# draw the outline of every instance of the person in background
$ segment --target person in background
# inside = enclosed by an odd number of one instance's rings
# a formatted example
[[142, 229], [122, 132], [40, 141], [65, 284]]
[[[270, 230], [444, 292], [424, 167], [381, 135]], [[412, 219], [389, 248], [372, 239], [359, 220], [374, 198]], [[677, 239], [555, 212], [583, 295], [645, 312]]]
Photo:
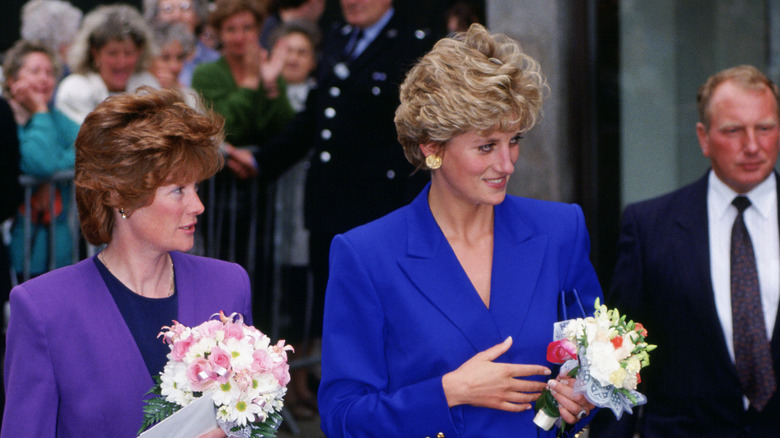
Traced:
[[412, 200], [425, 185], [428, 176], [420, 174], [412, 175], [413, 169], [405, 159], [398, 144], [396, 131], [392, 121], [394, 112], [398, 105], [398, 85], [412, 64], [432, 46], [433, 40], [426, 31], [409, 26], [408, 17], [398, 14], [390, 0], [341, 0], [345, 23], [336, 24], [325, 39], [315, 76], [317, 87], [309, 93], [305, 108], [285, 130], [255, 154], [242, 150], [228, 150], [229, 158], [227, 165], [241, 176], [256, 176], [271, 181], [310, 153], [305, 187], [304, 218], [309, 233], [309, 254], [313, 280], [314, 300], [310, 338], [319, 338], [322, 330], [322, 317], [328, 273], [328, 253], [333, 236], [382, 216]]
[[[6, 223], [17, 214], [19, 204], [22, 200], [22, 190], [18, 180], [20, 175], [19, 166], [19, 144], [16, 129], [16, 125], [12, 111], [6, 100], [0, 97], [0, 153], [4, 158], [0, 163], [0, 189], [4, 195], [0, 204], [0, 227], [3, 231], [0, 240], [0, 301], [3, 311], [3, 328], [7, 327], [8, 321], [7, 309], [10, 290], [17, 280], [12, 277], [10, 256], [5, 238]], [[5, 336], [1, 336], [0, 341], [0, 355], [5, 355]], [[4, 390], [0, 390], [0, 406], [4, 406]]]
[[[223, 147], [225, 151], [247, 147], [261, 147], [288, 124], [295, 114], [286, 96], [286, 86], [281, 74], [285, 61], [286, 50], [279, 50], [269, 55], [259, 44], [259, 31], [266, 15], [259, 2], [252, 0], [217, 0], [208, 22], [217, 30], [222, 47], [222, 56], [217, 62], [198, 65], [193, 76], [192, 86], [214, 110], [225, 118], [226, 143]], [[220, 203], [216, 217], [236, 217], [235, 227], [226, 220], [221, 224], [214, 224], [215, 234], [234, 235], [232, 242], [235, 251], [231, 254], [230, 243], [220, 246], [219, 257], [232, 257], [248, 269], [259, 273], [254, 285], [257, 316], [270, 310], [271, 266], [269, 242], [265, 233], [257, 232], [252, 240], [253, 227], [258, 230], [266, 230], [266, 217], [272, 207], [267, 206], [267, 186], [260, 184], [253, 188], [255, 182], [238, 180], [231, 172], [220, 172], [214, 181], [215, 198], [229, 199], [229, 194], [235, 194], [236, 202]], [[251, 224], [253, 202], [257, 207], [257, 221]], [[222, 242], [207, 242], [205, 250], [210, 251]], [[258, 197], [250, 199], [253, 189], [259, 193]], [[252, 251], [259, 256], [252, 259]]]
[[160, 84], [146, 69], [154, 55], [151, 32], [138, 11], [129, 5], [108, 5], [98, 7], [85, 16], [83, 23], [69, 54], [69, 63], [74, 72], [60, 82], [55, 101], [55, 106], [73, 120], [80, 124], [86, 116], [90, 112], [109, 95], [135, 91], [138, 87], [146, 85], [157, 88]]
[[[301, 160], [276, 181], [274, 233], [274, 258], [281, 275], [283, 312], [289, 316], [289, 323], [282, 332], [284, 338], [298, 347], [296, 353], [305, 355], [313, 353], [314, 344], [305, 336], [307, 319], [309, 279], [308, 232], [304, 225], [303, 210], [304, 188], [307, 164], [306, 160]], [[284, 22], [276, 28], [271, 38], [272, 50], [286, 50], [285, 61], [281, 74], [287, 84], [287, 97], [296, 112], [303, 111], [309, 91], [315, 86], [312, 74], [317, 65], [316, 58], [321, 36], [318, 27], [313, 22], [294, 20]], [[316, 398], [308, 385], [309, 368], [298, 368], [291, 371], [291, 379], [285, 402], [296, 418], [312, 418], [317, 410]]]
[[154, 42], [159, 51], [151, 62], [149, 70], [155, 77], [162, 88], [176, 89], [188, 93], [195, 93], [189, 88], [182, 84], [180, 80], [180, 74], [195, 45], [195, 38], [182, 23], [157, 23], [152, 27]]
[[272, 2], [272, 12], [265, 21], [260, 36], [260, 43], [263, 48], [272, 49], [274, 42], [273, 36], [279, 26], [284, 23], [291, 21], [304, 21], [317, 25], [325, 9], [325, 0], [277, 0]]
[[[19, 165], [19, 144], [17, 132], [17, 128], [11, 107], [5, 99], [0, 97], [0, 152], [4, 158], [0, 163], [0, 189], [3, 194], [3, 199], [0, 203], [0, 226], [5, 227], [4, 223], [17, 215], [19, 205], [23, 198], [23, 193], [19, 181], [20, 172]], [[11, 276], [11, 266], [10, 257], [4, 236], [0, 240], [0, 300], [4, 303], [8, 301], [8, 295], [15, 281]]]
[[[42, 44], [20, 40], [7, 53], [3, 68], [7, 76], [3, 88], [3, 93], [13, 110], [19, 142], [20, 159], [17, 163], [21, 173], [39, 178], [49, 178], [58, 171], [73, 169], [75, 158], [74, 143], [80, 126], [60, 111], [49, 106], [59, 74], [59, 67], [55, 54]], [[25, 205], [20, 206], [11, 232], [12, 237], [10, 246], [14, 270], [21, 278], [24, 272], [25, 252], [25, 237], [30, 240], [30, 275], [35, 276], [46, 272], [52, 264], [50, 258], [50, 222], [55, 221], [54, 237], [56, 244], [54, 266], [61, 267], [71, 263], [73, 247], [67, 212], [70, 207], [72, 185], [68, 182], [54, 184], [46, 182], [35, 187], [31, 201], [31, 236], [25, 234]], [[53, 211], [50, 204], [52, 190], [55, 198]]]
[[327, 436], [356, 437], [446, 436], [450, 437], [553, 436], [556, 431], [544, 432], [534, 424], [532, 404], [547, 385], [558, 401], [562, 419], [581, 428], [594, 407], [583, 395], [574, 395], [573, 379], [563, 375], [549, 381], [546, 354], [561, 307], [560, 291], [576, 290], [588, 309], [602, 294], [590, 257], [589, 239], [582, 210], [577, 206], [506, 195], [507, 185], [517, 163], [521, 137], [536, 124], [547, 85], [536, 61], [521, 51], [518, 43], [504, 35], [492, 35], [476, 23], [465, 33], [441, 40], [412, 68], [401, 87], [395, 122], [405, 156], [414, 167], [430, 169], [431, 181], [413, 202], [382, 218], [335, 237], [331, 246], [330, 275], [326, 297], [322, 353], [322, 379], [318, 395], [323, 430]]
[[624, 416], [618, 424], [610, 413], [592, 424], [593, 436], [626, 437], [663, 437], [676, 436], [763, 437], [776, 436], [780, 426], [780, 396], [776, 388], [780, 372], [780, 326], [777, 322], [780, 284], [780, 244], [778, 220], [779, 187], [774, 169], [780, 149], [780, 121], [778, 117], [778, 87], [756, 67], [744, 65], [723, 70], [708, 78], [699, 89], [696, 97], [699, 115], [696, 131], [702, 154], [710, 160], [711, 168], [698, 181], [662, 196], [627, 206], [623, 214], [617, 261], [610, 290], [606, 293], [607, 304], [642, 322], [657, 347], [649, 367], [641, 372], [647, 401], [640, 415]]
[[471, 1], [465, 0], [459, 0], [452, 5], [447, 11], [445, 17], [446, 28], [448, 33], [462, 32], [468, 30], [471, 24], [476, 23], [482, 24], [475, 6]]
[[209, 19], [210, 24], [217, 30], [222, 46], [222, 56], [217, 62], [202, 64], [197, 67], [193, 76], [192, 86], [226, 119], [226, 141], [232, 145], [259, 145], [286, 126], [295, 113], [287, 100], [284, 81], [281, 77], [281, 71], [284, 64], [284, 51], [279, 51], [271, 56], [259, 46], [258, 33], [265, 17], [265, 11], [253, 0], [218, 0]]
[[[194, 111], [177, 91], [144, 89], [137, 93], [112, 96], [102, 103], [85, 119], [76, 142], [76, 195], [82, 232], [91, 245], [107, 245], [98, 255], [23, 283], [12, 290], [4, 380], [7, 400], [0, 437], [134, 437], [143, 421], [143, 399], [166, 362], [169, 349], [157, 336], [161, 328], [175, 320], [190, 327], [202, 323], [219, 311], [241, 313], [248, 324], [252, 322], [249, 279], [245, 270], [232, 263], [185, 254], [192, 248], [198, 217], [205, 209], [197, 194], [197, 183], [212, 176], [222, 165], [220, 149], [222, 121], [216, 114]], [[224, 437], [223, 431], [214, 429], [207, 437]]]
[[206, 26], [209, 12], [208, 7], [208, 0], [143, 0], [144, 19], [153, 26], [159, 23], [182, 23], [197, 42], [192, 51], [188, 52], [188, 57], [184, 63], [179, 76], [179, 82], [187, 88], [191, 85], [192, 75], [196, 66], [208, 62], [214, 62], [221, 56], [216, 48], [209, 46], [201, 37], [207, 31]]
[[57, 63], [63, 67], [63, 77], [71, 72], [67, 62], [67, 54], [78, 32], [83, 15], [82, 11], [66, 1], [58, 0], [30, 0], [23, 6], [21, 14], [21, 26], [20, 33], [23, 40], [42, 43], [52, 52], [56, 54]]

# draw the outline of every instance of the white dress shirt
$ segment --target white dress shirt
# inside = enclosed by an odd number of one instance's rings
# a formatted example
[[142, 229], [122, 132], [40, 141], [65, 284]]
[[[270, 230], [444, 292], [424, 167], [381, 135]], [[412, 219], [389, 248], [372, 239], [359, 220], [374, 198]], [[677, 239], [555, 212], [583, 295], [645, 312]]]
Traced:
[[[756, 258], [762, 306], [767, 335], [767, 339], [771, 340], [777, 315], [778, 303], [780, 296], [780, 235], [778, 231], [778, 206], [775, 174], [773, 172], [766, 180], [744, 195], [748, 197], [752, 204], [744, 211], [744, 221], [750, 235]], [[740, 194], [735, 192], [710, 171], [707, 197], [711, 274], [716, 307], [732, 362], [734, 361], [734, 349], [731, 302], [730, 263], [731, 231], [737, 215], [737, 208], [731, 204], [734, 198]]]

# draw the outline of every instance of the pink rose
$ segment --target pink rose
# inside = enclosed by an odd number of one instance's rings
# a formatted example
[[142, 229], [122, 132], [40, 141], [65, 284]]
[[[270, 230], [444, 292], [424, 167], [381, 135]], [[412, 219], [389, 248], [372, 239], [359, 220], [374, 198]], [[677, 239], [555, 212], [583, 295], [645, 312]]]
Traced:
[[270, 370], [275, 366], [273, 359], [263, 350], [258, 350], [253, 353], [253, 360], [252, 369], [259, 372], [265, 372]]
[[211, 369], [216, 373], [218, 377], [214, 377], [221, 383], [225, 383], [230, 376], [231, 372], [231, 358], [230, 353], [218, 347], [214, 347], [212, 350], [208, 360], [211, 365]]
[[179, 339], [178, 341], [174, 342], [171, 351], [171, 356], [173, 360], [181, 361], [186, 354], [193, 343], [193, 337], [191, 336], [185, 339]]
[[214, 338], [216, 334], [222, 327], [222, 322], [214, 320], [210, 320], [203, 323], [196, 328], [198, 333], [203, 337]]
[[244, 337], [244, 333], [242, 324], [225, 324], [225, 339], [234, 338], [240, 341]]
[[272, 374], [276, 379], [281, 386], [286, 386], [290, 382], [289, 365], [285, 362], [281, 362], [271, 370]]
[[568, 339], [562, 339], [548, 344], [547, 355], [547, 360], [552, 363], [561, 364], [572, 359], [577, 359], [576, 345]]
[[187, 369], [187, 376], [192, 385], [194, 391], [202, 391], [212, 384], [216, 375], [212, 369], [212, 365], [208, 360], [199, 357], [194, 360]]

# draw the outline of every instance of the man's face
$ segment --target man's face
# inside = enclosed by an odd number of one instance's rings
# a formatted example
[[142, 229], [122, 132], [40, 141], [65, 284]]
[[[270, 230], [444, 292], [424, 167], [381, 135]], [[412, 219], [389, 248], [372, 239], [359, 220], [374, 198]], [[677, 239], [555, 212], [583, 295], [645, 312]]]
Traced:
[[701, 123], [697, 124], [697, 136], [704, 156], [710, 158], [713, 170], [718, 178], [739, 194], [748, 192], [765, 180], [773, 170], [780, 149], [777, 104], [772, 92], [768, 88], [752, 89], [745, 88], [732, 81], [726, 81], [715, 88], [709, 107], [710, 123], [708, 129]]
[[368, 27], [374, 24], [391, 8], [392, 0], [341, 0], [342, 12], [347, 23], [353, 26], [364, 28]]

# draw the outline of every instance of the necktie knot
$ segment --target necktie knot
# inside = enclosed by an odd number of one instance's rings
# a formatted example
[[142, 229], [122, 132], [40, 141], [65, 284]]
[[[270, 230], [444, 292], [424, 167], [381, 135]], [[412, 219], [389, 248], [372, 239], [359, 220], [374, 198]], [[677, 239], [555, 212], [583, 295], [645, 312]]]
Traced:
[[751, 204], [750, 200], [745, 196], [740, 195], [740, 196], [735, 197], [732, 203], [738, 210], [740, 214], [744, 212]]

